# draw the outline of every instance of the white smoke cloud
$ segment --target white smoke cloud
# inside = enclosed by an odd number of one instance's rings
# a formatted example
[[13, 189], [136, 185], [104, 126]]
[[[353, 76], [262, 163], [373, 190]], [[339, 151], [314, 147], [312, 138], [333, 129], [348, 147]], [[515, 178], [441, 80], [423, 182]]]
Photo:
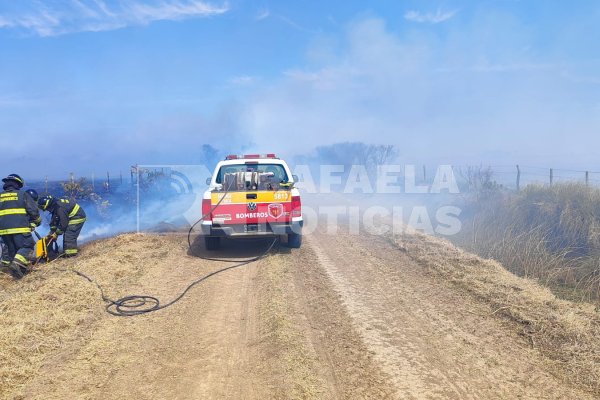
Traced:
[[[591, 169], [597, 162], [589, 150], [599, 146], [598, 128], [597, 62], [583, 69], [576, 60], [560, 56], [561, 52], [572, 48], [572, 39], [547, 45], [557, 47], [541, 56], [532, 44], [538, 40], [537, 33], [513, 15], [486, 13], [461, 24], [405, 24], [402, 29], [389, 28], [381, 18], [359, 18], [331, 41], [318, 39], [306, 49], [306, 59], [272, 77], [257, 71], [236, 71], [236, 75], [222, 77], [222, 85], [206, 94], [199, 85], [173, 89], [143, 78], [131, 85], [142, 90], [97, 96], [93, 100], [72, 90], [45, 97], [38, 95], [37, 91], [0, 95], [1, 119], [4, 126], [18, 126], [20, 140], [12, 144], [13, 151], [5, 156], [5, 162], [18, 164], [23, 174], [63, 178], [73, 171], [79, 175], [99, 174], [108, 169], [123, 170], [133, 163], [198, 163], [201, 146], [206, 143], [226, 152], [252, 151], [281, 153], [289, 155], [311, 151], [316, 146], [348, 141], [395, 144], [405, 162], [464, 163], [533, 163], [545, 166], [557, 160], [571, 164], [574, 160]], [[44, 151], [30, 151], [38, 146], [40, 134], [44, 140]], [[566, 151], [577, 155], [568, 161], [562, 156]]]
[[[257, 149], [283, 149], [289, 153], [309, 151], [316, 146], [344, 141], [358, 141], [396, 144], [402, 157], [414, 160], [508, 163], [539, 158], [560, 159], [565, 151], [583, 151], [578, 143], [594, 138], [595, 122], [590, 116], [596, 114], [595, 104], [587, 92], [564, 77], [558, 63], [538, 59], [530, 52], [522, 50], [524, 42], [532, 40], [527, 29], [514, 20], [498, 17], [494, 23], [480, 21], [469, 29], [451, 30], [445, 39], [435, 38], [425, 31], [415, 31], [403, 35], [389, 31], [383, 20], [375, 18], [361, 20], [348, 28], [344, 44], [332, 50], [328, 63], [317, 67], [288, 69], [278, 80], [261, 86], [247, 102], [243, 126], [254, 139]], [[496, 33], [483, 41], [475, 32], [485, 29]], [[577, 108], [569, 99], [580, 98]], [[565, 141], [567, 129], [571, 136], [574, 140]], [[502, 36], [506, 28], [512, 33]]]

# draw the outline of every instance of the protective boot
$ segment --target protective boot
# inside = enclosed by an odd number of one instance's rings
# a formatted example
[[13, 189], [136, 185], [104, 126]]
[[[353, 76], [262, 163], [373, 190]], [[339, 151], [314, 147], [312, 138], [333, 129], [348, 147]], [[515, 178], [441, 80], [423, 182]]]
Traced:
[[9, 266], [9, 270], [14, 279], [17, 280], [23, 278], [28, 271], [27, 267], [19, 263], [20, 262], [13, 261]]

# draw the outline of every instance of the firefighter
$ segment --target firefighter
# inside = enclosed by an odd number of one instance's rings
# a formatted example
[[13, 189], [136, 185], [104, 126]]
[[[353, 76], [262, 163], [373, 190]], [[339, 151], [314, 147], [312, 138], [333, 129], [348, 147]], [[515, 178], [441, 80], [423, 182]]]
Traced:
[[36, 203], [36, 205], [39, 198], [38, 192], [35, 190], [33, 189], [29, 189], [24, 192], [28, 193], [31, 197]]
[[21, 191], [25, 181], [17, 174], [12, 174], [2, 179], [4, 192], [0, 193], [0, 236], [6, 247], [6, 253], [3, 257], [3, 264], [8, 266], [11, 274], [15, 279], [20, 279], [29, 271], [28, 268], [32, 260], [34, 248], [35, 244], [31, 233], [35, 228], [41, 224], [41, 219], [34, 200], [29, 194]]
[[55, 198], [50, 195], [42, 196], [38, 201], [38, 205], [40, 209], [51, 213], [50, 232], [47, 239], [56, 240], [58, 236], [63, 235], [63, 251], [65, 257], [72, 257], [78, 254], [77, 239], [86, 220], [86, 215], [82, 207], [74, 201], [64, 198]]
[[[8, 250], [8, 246], [4, 245], [0, 237], [0, 246], [2, 249], [2, 254], [0, 258], [0, 265], [7, 267], [9, 266], [10, 262], [10, 258]], [[27, 189], [29, 190], [24, 191], [29, 194], [33, 200], [37, 203], [39, 196], [36, 190], [32, 189]]]

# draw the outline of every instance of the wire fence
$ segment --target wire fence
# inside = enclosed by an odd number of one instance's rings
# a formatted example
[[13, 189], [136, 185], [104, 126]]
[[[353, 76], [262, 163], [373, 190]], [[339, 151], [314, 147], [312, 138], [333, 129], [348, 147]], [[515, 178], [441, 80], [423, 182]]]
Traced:
[[[492, 174], [491, 179], [506, 188], [517, 190], [531, 184], [554, 185], [552, 184], [574, 182], [586, 184], [592, 186], [600, 186], [600, 171], [589, 170], [569, 169], [520, 165], [492, 165], [481, 167], [484, 169], [489, 168]], [[454, 166], [455, 171], [459, 177], [470, 167], [468, 166]]]
[[90, 188], [93, 193], [110, 193], [124, 187], [128, 187], [132, 185], [132, 180], [127, 176], [119, 172], [113, 173], [109, 172], [101, 175], [91, 174], [88, 176], [84, 176], [72, 173], [62, 178], [54, 178], [44, 177], [40, 179], [33, 179], [27, 180], [27, 187], [36, 189], [39, 193], [46, 194], [48, 193], [53, 194], [63, 191], [65, 184], [73, 183]]
[[[600, 187], [600, 171], [592, 170], [558, 168], [521, 165], [451, 165], [455, 176], [458, 181], [464, 181], [470, 170], [482, 172], [489, 169], [491, 175], [490, 179], [508, 189], [519, 190], [530, 184], [552, 185], [560, 183], [575, 182], [586, 184], [592, 186]], [[39, 179], [31, 182], [38, 189], [50, 191], [59, 187], [61, 183], [75, 182], [85, 179], [85, 183], [93, 188], [93, 191], [99, 193], [116, 191], [136, 187], [140, 181], [149, 179], [154, 175], [171, 174], [170, 169], [160, 168], [144, 168], [135, 166], [129, 171], [107, 172], [100, 174], [91, 174], [87, 176], [82, 176], [75, 174], [70, 174], [61, 179]], [[415, 166], [417, 182], [432, 184], [436, 177], [437, 166], [428, 165]]]

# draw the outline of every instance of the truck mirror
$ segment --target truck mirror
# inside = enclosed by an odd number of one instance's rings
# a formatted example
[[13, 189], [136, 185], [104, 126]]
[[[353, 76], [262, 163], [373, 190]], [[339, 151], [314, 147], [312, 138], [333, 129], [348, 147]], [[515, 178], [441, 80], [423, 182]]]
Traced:
[[299, 175], [294, 175], [296, 174], [292, 175], [292, 177], [295, 183], [300, 182], [300, 180], [298, 176]]
[[210, 185], [211, 183], [212, 177], [208, 177], [206, 180], [206, 185]]

